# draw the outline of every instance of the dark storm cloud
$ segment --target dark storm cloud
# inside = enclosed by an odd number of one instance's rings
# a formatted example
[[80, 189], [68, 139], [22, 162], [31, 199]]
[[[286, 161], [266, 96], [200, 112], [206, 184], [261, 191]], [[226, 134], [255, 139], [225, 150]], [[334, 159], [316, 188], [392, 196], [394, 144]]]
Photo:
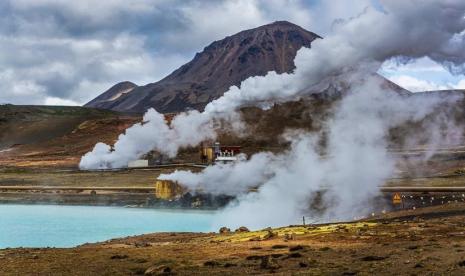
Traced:
[[324, 34], [333, 19], [331, 16], [322, 17], [319, 12], [329, 9], [333, 16], [344, 18], [359, 13], [370, 1], [362, 0], [350, 3], [340, 0], [331, 5], [326, 1], [292, 0], [231, 0], [211, 1], [189, 0], [113, 0], [109, 1], [89, 0], [72, 1], [66, 0], [5, 0], [0, 2], [0, 103], [58, 103], [65, 99], [83, 104], [117, 82], [127, 80], [142, 84], [156, 81], [191, 59], [195, 53], [200, 51], [212, 41], [221, 39], [244, 29], [251, 28], [278, 20], [289, 20], [306, 28]]

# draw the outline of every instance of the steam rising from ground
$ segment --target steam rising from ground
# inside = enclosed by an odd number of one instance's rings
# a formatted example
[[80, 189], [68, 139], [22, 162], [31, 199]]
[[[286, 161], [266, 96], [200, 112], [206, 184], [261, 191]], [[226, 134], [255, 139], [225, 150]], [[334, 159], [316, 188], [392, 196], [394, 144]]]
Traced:
[[[197, 111], [192, 111], [178, 115], [173, 120], [170, 127], [168, 126], [164, 116], [153, 109], [149, 109], [143, 118], [143, 122], [135, 125], [127, 129], [125, 133], [120, 135], [113, 148], [103, 143], [96, 144], [93, 150], [82, 157], [80, 164], [80, 169], [96, 169], [119, 168], [127, 166], [128, 162], [137, 158], [154, 149], [170, 157], [176, 156], [179, 147], [194, 146], [206, 139], [214, 139], [216, 134], [213, 127], [213, 123], [210, 118]], [[193, 135], [198, 132], [200, 135]]]
[[[371, 78], [353, 88], [335, 109], [334, 117], [327, 122], [323, 133], [287, 133], [285, 138], [292, 142], [291, 148], [283, 154], [258, 153], [248, 160], [231, 164], [221, 164], [210, 167], [199, 173], [180, 171], [167, 175], [160, 175], [161, 179], [173, 180], [187, 187], [192, 191], [201, 191], [207, 193], [236, 195], [238, 200], [231, 204], [218, 217], [217, 226], [227, 225], [233, 227], [244, 225], [254, 228], [259, 228], [289, 224], [295, 224], [304, 215], [313, 222], [350, 219], [357, 215], [366, 214], [370, 209], [370, 200], [377, 195], [385, 180], [394, 174], [395, 161], [388, 152], [386, 138], [390, 129], [408, 121], [415, 122], [420, 121], [433, 112], [443, 103], [453, 103], [457, 98], [417, 97], [404, 98], [393, 92], [382, 88], [379, 79]], [[315, 202], [317, 192], [325, 190], [319, 212], [309, 211], [311, 202]], [[258, 193], [248, 193], [249, 188], [259, 187]], [[448, 120], [441, 120], [436, 126], [447, 126]], [[327, 137], [326, 146], [321, 146], [321, 137]], [[437, 130], [432, 125], [430, 130]]]
[[179, 115], [170, 127], [155, 110], [149, 110], [144, 119], [145, 124], [138, 124], [127, 130], [126, 135], [121, 135], [114, 148], [100, 143], [95, 146], [94, 150], [83, 157], [80, 164], [81, 169], [113, 168], [126, 166], [128, 161], [135, 159], [153, 149], [171, 156], [175, 156], [179, 148], [195, 145], [204, 140], [215, 138], [215, 130], [211, 123], [214, 118], [228, 117], [240, 107], [253, 105], [266, 108], [274, 103], [296, 100], [310, 93], [319, 93], [322, 87], [338, 81], [347, 82], [344, 76], [347, 71], [364, 70], [376, 71], [382, 62], [389, 59], [395, 59], [402, 63], [411, 59], [426, 56], [442, 64], [455, 73], [463, 73], [465, 57], [465, 2], [458, 0], [440, 1], [424, 0], [383, 2], [384, 13], [367, 7], [359, 16], [345, 22], [338, 22], [334, 27], [334, 32], [324, 39], [313, 41], [311, 50], [304, 48], [298, 51], [295, 61], [296, 68], [292, 74], [278, 74], [273, 71], [262, 77], [252, 77], [242, 82], [241, 88], [233, 86], [220, 98], [208, 104], [203, 113], [190, 112]]
[[[238, 200], [227, 208], [218, 224], [236, 226], [243, 224], [252, 227], [270, 226], [296, 222], [296, 218], [309, 212], [309, 203], [319, 190], [324, 189], [323, 202], [324, 210], [312, 216], [316, 220], [346, 219], [365, 210], [370, 199], [378, 193], [378, 188], [394, 171], [394, 162], [387, 152], [386, 136], [390, 128], [409, 122], [421, 121], [447, 99], [424, 97], [402, 97], [381, 87], [380, 83], [370, 76], [385, 60], [394, 59], [399, 62], [406, 62], [412, 59], [427, 56], [446, 67], [453, 73], [463, 73], [465, 58], [465, 2], [461, 0], [436, 1], [430, 0], [394, 1], [383, 1], [383, 12], [368, 8], [358, 16], [347, 21], [337, 23], [332, 34], [325, 38], [312, 42], [312, 48], [299, 50], [295, 59], [296, 70], [289, 74], [278, 74], [273, 71], [262, 77], [253, 77], [242, 82], [240, 88], [232, 87], [220, 98], [208, 104], [202, 114], [195, 111], [181, 114], [168, 126], [161, 115], [150, 109], [144, 117], [144, 123], [135, 125], [119, 138], [113, 149], [107, 145], [99, 144], [81, 159], [81, 168], [109, 168], [125, 166], [129, 160], [134, 159], [153, 149], [174, 157], [180, 147], [193, 146], [204, 140], [215, 138], [214, 118], [237, 123], [236, 109], [245, 106], [258, 106], [266, 108], [275, 103], [297, 100], [309, 94], [322, 92], [329, 84], [345, 88], [346, 95], [335, 109], [333, 118], [326, 123], [325, 134], [295, 133], [286, 135], [292, 146], [287, 152], [276, 155], [269, 153], [258, 153], [248, 160], [233, 164], [210, 167], [198, 174], [182, 172], [161, 176], [165, 179], [175, 180], [195, 191], [199, 188], [215, 194], [224, 193], [238, 196]], [[439, 117], [437, 124], [431, 126], [433, 146], [453, 124], [449, 124], [447, 116]], [[247, 193], [248, 188], [260, 186], [256, 193]], [[321, 148], [322, 135], [327, 137], [326, 146]]]

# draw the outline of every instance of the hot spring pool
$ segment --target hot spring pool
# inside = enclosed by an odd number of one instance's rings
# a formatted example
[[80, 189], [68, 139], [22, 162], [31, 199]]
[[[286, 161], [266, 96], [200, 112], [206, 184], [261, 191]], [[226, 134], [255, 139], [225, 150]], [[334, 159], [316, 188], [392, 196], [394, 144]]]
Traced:
[[7, 205], [0, 205], [0, 248], [15, 247], [71, 247], [89, 242], [97, 242], [119, 237], [157, 232], [206, 232], [213, 231], [212, 224], [215, 212], [213, 211], [175, 210], [147, 209], [114, 207], [74, 206], [44, 205]]

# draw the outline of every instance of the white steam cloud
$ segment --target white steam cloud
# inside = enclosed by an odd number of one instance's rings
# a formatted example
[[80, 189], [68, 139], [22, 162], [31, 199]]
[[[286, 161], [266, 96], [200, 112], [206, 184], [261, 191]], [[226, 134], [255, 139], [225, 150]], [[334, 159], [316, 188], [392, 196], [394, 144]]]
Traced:
[[[150, 150], [154, 150], [174, 156], [181, 147], [192, 146], [204, 140], [214, 138], [216, 134], [211, 122], [215, 118], [228, 117], [241, 106], [260, 106], [265, 108], [274, 103], [295, 100], [310, 93], [318, 93], [320, 87], [326, 83], [338, 81], [336, 77], [348, 71], [370, 69], [375, 71], [383, 61], [394, 58], [403, 61], [426, 56], [442, 64], [455, 73], [463, 73], [465, 57], [465, 2], [457, 0], [440, 1], [428, 0], [415, 0], [413, 1], [383, 1], [383, 13], [368, 7], [358, 16], [347, 21], [335, 23], [333, 33], [323, 39], [314, 41], [311, 49], [304, 48], [298, 51], [295, 61], [296, 69], [292, 74], [278, 74], [273, 71], [262, 77], [252, 77], [242, 82], [241, 88], [233, 86], [220, 98], [207, 105], [203, 113], [194, 112], [184, 113], [175, 118], [171, 127], [153, 110], [149, 110], [144, 119], [144, 124], [135, 125], [119, 138], [113, 149], [109, 146], [100, 143], [95, 146], [94, 150], [83, 157], [79, 168], [88, 169], [123, 167], [130, 161], [139, 157]], [[348, 82], [344, 77], [338, 79]]]
[[[319, 93], [329, 84], [338, 87], [345, 87], [345, 96], [334, 109], [333, 116], [326, 124], [323, 133], [288, 133], [287, 137], [293, 146], [282, 154], [259, 153], [246, 160], [237, 163], [210, 167], [200, 173], [178, 172], [160, 178], [174, 180], [194, 191], [199, 190], [210, 193], [236, 195], [237, 199], [223, 211], [217, 225], [239, 226], [243, 224], [255, 228], [293, 223], [302, 215], [310, 215], [315, 221], [345, 219], [365, 212], [369, 202], [378, 192], [378, 187], [394, 173], [395, 163], [387, 149], [387, 136], [390, 129], [408, 122], [419, 122], [433, 112], [437, 112], [439, 105], [458, 99], [443, 99], [436, 97], [401, 96], [383, 86], [380, 81], [370, 76], [385, 60], [392, 59], [402, 62], [426, 56], [439, 63], [455, 74], [464, 73], [465, 51], [465, 2], [461, 0], [436, 1], [432, 0], [416, 0], [408, 1], [395, 0], [382, 2], [384, 11], [367, 8], [358, 16], [346, 21], [338, 21], [330, 35], [323, 39], [314, 41], [311, 49], [304, 48], [298, 51], [295, 61], [296, 69], [291, 74], [278, 74], [273, 71], [262, 77], [253, 77], [242, 82], [240, 88], [232, 87], [220, 98], [208, 104], [203, 112], [190, 112], [181, 114], [168, 126], [161, 115], [150, 109], [144, 118], [144, 123], [135, 125], [122, 134], [113, 149], [103, 144], [97, 144], [93, 151], [82, 157], [80, 168], [109, 168], [125, 166], [129, 160], [134, 159], [153, 149], [171, 156], [176, 155], [179, 148], [195, 145], [206, 139], [214, 139], [216, 135], [213, 119], [219, 119], [238, 123], [237, 109], [244, 106], [257, 106], [266, 108], [275, 103], [294, 101], [313, 93]], [[449, 127], [454, 127], [447, 116], [438, 116], [437, 126], [432, 127], [431, 144], [435, 147]], [[319, 213], [308, 214], [312, 200], [320, 190], [325, 190], [322, 200], [324, 207]], [[259, 187], [257, 193], [248, 193], [249, 188]], [[325, 146], [320, 145], [324, 136]]]
[[153, 109], [149, 109], [143, 117], [143, 122], [134, 125], [126, 130], [125, 134], [121, 134], [118, 139], [113, 148], [103, 143], [96, 144], [93, 150], [82, 157], [80, 164], [80, 169], [96, 169], [119, 168], [127, 166], [128, 162], [135, 159], [148, 152], [154, 149], [170, 157], [175, 157], [180, 147], [194, 146], [206, 139], [213, 139], [217, 136], [212, 123], [209, 117], [197, 111], [190, 111], [179, 115], [174, 118], [169, 127], [164, 116]]
[[[357, 215], [366, 214], [370, 207], [369, 202], [379, 191], [385, 180], [393, 175], [395, 167], [395, 160], [387, 150], [387, 138], [389, 129], [407, 122], [416, 122], [424, 120], [427, 115], [437, 111], [438, 106], [444, 103], [453, 104], [458, 98], [453, 97], [442, 99], [435, 97], [404, 97], [383, 88], [379, 78], [370, 78], [355, 86], [334, 109], [334, 116], [327, 123], [323, 133], [287, 133], [286, 138], [293, 143], [290, 150], [280, 154], [260, 153], [252, 156], [250, 160], [225, 165], [221, 164], [209, 167], [200, 173], [177, 171], [168, 175], [161, 175], [159, 179], [174, 180], [193, 191], [200, 191], [205, 193], [234, 195], [239, 197], [219, 215], [215, 226], [224, 226], [237, 227], [243, 224], [256, 229], [270, 226], [276, 226], [295, 223], [304, 215], [312, 222], [350, 219]], [[325, 191], [322, 201], [325, 205], [320, 213], [309, 213], [309, 205], [313, 202], [317, 192]], [[322, 147], [320, 141], [325, 136], [327, 140], [326, 146]], [[249, 189], [259, 187], [258, 192], [249, 194]], [[442, 123], [447, 123], [450, 119], [440, 116]], [[435, 140], [428, 141], [433, 144], [439, 141]]]

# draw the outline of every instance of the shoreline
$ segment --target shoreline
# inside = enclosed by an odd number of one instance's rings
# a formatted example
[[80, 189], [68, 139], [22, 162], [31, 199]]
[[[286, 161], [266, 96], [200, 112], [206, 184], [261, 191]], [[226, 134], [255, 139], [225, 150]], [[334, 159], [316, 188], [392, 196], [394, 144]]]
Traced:
[[213, 219], [217, 216], [217, 212], [210, 210], [186, 210], [162, 208], [156, 209], [119, 207], [115, 206], [71, 206], [2, 204], [0, 208], [0, 216], [2, 220], [0, 227], [0, 232], [5, 233], [12, 230], [11, 235], [0, 235], [0, 249], [36, 248], [72, 248], [92, 243], [99, 243], [111, 240], [156, 233], [179, 233], [183, 232], [198, 233], [208, 233], [212, 231], [211, 227]]
[[459, 203], [392, 212], [374, 219], [352, 222], [327, 224], [301, 225], [252, 231], [221, 233], [177, 233], [169, 232], [116, 238], [101, 242], [84, 244], [70, 248], [20, 248], [0, 250], [0, 270], [3, 275], [28, 275], [32, 274], [49, 275], [153, 275], [175, 273], [179, 275], [260, 275], [264, 274], [289, 275], [370, 275], [374, 274], [399, 275], [409, 274], [428, 275], [433, 272], [442, 275], [463, 275], [465, 271], [465, 237], [462, 232], [465, 213], [465, 203]]
[[110, 208], [112, 207], [117, 208], [140, 209], [151, 210], [168, 211], [172, 211], [201, 212], [211, 212], [220, 211], [222, 208], [186, 208], [178, 206], [179, 207], [173, 206], [174, 207], [166, 206], [149, 206], [151, 207], [132, 205], [100, 205], [78, 204], [80, 203], [74, 204], [50, 203], [44, 202], [33, 202], [35, 203], [29, 202], [4, 202], [0, 201], [0, 206], [8, 205], [31, 206], [37, 205], [38, 206], [52, 206], [75, 207], [106, 207]]
[[185, 210], [198, 210], [213, 211], [221, 209], [224, 205], [221, 206], [217, 204], [211, 205], [200, 205], [192, 206], [192, 204], [182, 203], [178, 201], [158, 199], [151, 193], [110, 193], [94, 194], [64, 193], [48, 193], [26, 192], [0, 192], [0, 204], [23, 205], [46, 205], [69, 206], [90, 206], [113, 207], [141, 208], [148, 209], [162, 209]]

